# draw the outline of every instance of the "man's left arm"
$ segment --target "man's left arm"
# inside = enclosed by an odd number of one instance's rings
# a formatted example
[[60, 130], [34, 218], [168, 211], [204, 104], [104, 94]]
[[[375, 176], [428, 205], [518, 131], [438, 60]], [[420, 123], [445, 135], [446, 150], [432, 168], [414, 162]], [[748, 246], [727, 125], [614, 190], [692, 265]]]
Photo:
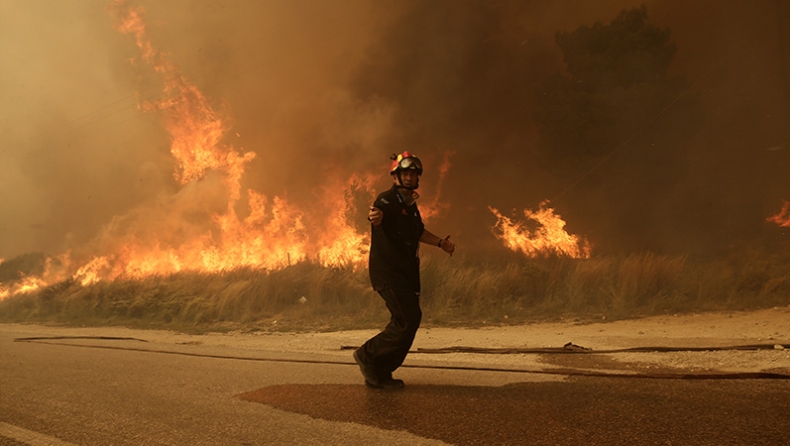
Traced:
[[452, 256], [455, 248], [455, 244], [448, 239], [450, 239], [450, 235], [444, 238], [441, 238], [435, 235], [426, 229], [423, 232], [419, 240], [421, 242], [430, 245], [437, 246]]

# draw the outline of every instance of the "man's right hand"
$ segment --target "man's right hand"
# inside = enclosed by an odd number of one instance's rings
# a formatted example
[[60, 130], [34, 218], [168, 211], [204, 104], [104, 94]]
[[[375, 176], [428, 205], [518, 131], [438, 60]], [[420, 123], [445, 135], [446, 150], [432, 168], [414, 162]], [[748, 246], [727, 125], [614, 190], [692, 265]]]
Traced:
[[375, 226], [379, 226], [383, 219], [383, 211], [375, 206], [370, 206], [368, 216], [368, 220]]

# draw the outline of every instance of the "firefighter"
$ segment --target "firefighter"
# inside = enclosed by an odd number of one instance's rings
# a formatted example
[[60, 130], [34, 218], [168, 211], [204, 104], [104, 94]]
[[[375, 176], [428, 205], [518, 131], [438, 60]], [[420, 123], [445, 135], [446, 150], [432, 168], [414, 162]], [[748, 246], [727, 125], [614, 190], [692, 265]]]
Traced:
[[367, 386], [383, 389], [398, 389], [404, 386], [403, 381], [392, 377], [392, 373], [402, 364], [413, 342], [421, 320], [420, 297], [419, 243], [438, 247], [451, 256], [456, 248], [449, 235], [442, 239], [425, 229], [416, 202], [418, 195], [416, 191], [423, 169], [420, 159], [407, 151], [393, 156], [390, 171], [393, 182], [392, 188], [379, 194], [369, 211], [368, 218], [371, 223], [371, 245], [369, 261], [369, 270], [372, 287], [380, 294], [392, 316], [384, 330], [369, 340], [353, 353], [354, 359], [358, 363]]

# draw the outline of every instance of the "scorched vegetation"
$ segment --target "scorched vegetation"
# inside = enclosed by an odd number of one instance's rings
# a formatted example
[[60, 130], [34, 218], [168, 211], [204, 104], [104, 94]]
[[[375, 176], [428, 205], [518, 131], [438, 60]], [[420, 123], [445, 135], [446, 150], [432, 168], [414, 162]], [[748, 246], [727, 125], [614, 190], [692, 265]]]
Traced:
[[[755, 254], [708, 260], [660, 255], [649, 253], [581, 259], [558, 257], [528, 259], [513, 253], [488, 258], [440, 257], [426, 256], [423, 263], [423, 290], [424, 322], [430, 326], [471, 326], [527, 323], [540, 320], [611, 320], [649, 315], [704, 311], [755, 309], [790, 304], [790, 254], [777, 254], [770, 258]], [[307, 261], [278, 270], [271, 271], [242, 268], [215, 274], [187, 272], [141, 279], [119, 279], [84, 285], [70, 279], [29, 293], [17, 294], [0, 301], [0, 322], [60, 323], [71, 325], [120, 325], [193, 331], [240, 329], [249, 330], [330, 330], [379, 327], [386, 322], [386, 311], [378, 295], [370, 288], [366, 268], [327, 268]], [[12, 274], [6, 269], [23, 263], [10, 261], [0, 265], [3, 278]], [[26, 262], [27, 267], [36, 268], [35, 262]]]

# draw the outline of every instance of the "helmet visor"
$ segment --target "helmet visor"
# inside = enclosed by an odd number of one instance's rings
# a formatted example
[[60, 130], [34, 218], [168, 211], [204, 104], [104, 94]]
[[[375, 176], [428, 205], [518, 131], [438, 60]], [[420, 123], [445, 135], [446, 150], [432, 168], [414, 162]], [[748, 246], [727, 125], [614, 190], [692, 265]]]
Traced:
[[400, 160], [398, 165], [402, 169], [409, 169], [416, 170], [421, 173], [422, 171], [422, 165], [419, 159], [411, 157], [407, 157]]

